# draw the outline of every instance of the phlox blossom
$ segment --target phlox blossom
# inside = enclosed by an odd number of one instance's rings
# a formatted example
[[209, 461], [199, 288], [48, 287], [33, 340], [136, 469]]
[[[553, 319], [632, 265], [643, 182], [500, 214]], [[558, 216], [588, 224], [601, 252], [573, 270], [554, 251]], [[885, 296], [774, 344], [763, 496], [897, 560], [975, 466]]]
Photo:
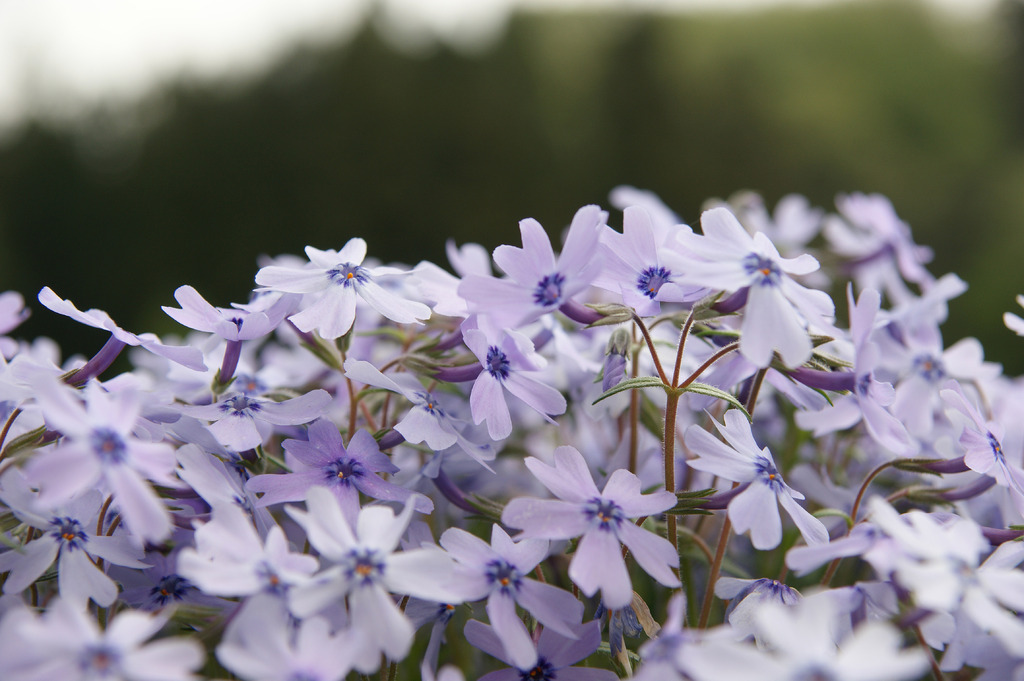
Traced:
[[621, 609], [632, 602], [632, 587], [620, 545], [626, 545], [641, 568], [665, 586], [675, 587], [681, 584], [671, 569], [679, 565], [678, 554], [667, 540], [635, 525], [629, 519], [661, 513], [677, 504], [675, 495], [665, 490], [642, 495], [640, 478], [624, 469], [615, 469], [602, 490], [598, 489], [582, 455], [572, 446], [561, 446], [554, 451], [554, 467], [534, 457], [526, 457], [526, 466], [559, 500], [516, 498], [507, 504], [502, 515], [502, 522], [512, 527], [522, 529], [519, 538], [569, 539], [580, 536], [579, 544], [570, 564], [568, 574], [586, 595], [593, 596], [599, 589], [605, 606], [611, 609]]

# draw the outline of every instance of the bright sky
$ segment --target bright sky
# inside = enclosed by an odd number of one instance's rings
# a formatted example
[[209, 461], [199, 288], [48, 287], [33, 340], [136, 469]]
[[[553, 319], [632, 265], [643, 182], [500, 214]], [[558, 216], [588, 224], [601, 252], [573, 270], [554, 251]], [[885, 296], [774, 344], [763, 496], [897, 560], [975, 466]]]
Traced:
[[[817, 5], [845, 0], [144, 0], [0, 0], [0, 130], [32, 111], [60, 117], [89, 104], [107, 100], [132, 100], [155, 84], [181, 74], [208, 76], [253, 72], [274, 60], [298, 40], [330, 40], [357, 27], [374, 3], [378, 5], [393, 35], [414, 41], [434, 34], [469, 47], [498, 32], [511, 8], [619, 7], [668, 11], [721, 9], [738, 10], [782, 4]], [[983, 15], [999, 0], [928, 0], [946, 10], [969, 15]]]

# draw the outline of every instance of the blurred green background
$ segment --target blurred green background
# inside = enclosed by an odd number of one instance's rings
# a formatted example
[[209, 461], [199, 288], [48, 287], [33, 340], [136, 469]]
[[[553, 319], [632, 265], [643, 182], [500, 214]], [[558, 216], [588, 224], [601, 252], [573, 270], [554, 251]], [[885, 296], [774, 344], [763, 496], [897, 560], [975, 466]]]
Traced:
[[958, 21], [913, 2], [860, 2], [813, 9], [776, 9], [753, 13], [658, 15], [635, 13], [518, 13], [495, 44], [471, 55], [442, 45], [396, 52], [369, 23], [355, 38], [327, 47], [297, 49], [265, 74], [239, 82], [175, 83], [134, 107], [92, 111], [70, 125], [27, 122], [0, 142], [0, 289], [19, 289], [35, 311], [16, 336], [50, 335], [69, 353], [94, 353], [105, 337], [44, 310], [33, 297], [46, 284], [83, 308], [102, 307], [130, 331], [182, 331], [160, 311], [179, 285], [189, 283], [217, 306], [247, 299], [260, 254], [300, 253], [305, 245], [338, 249], [353, 235], [367, 239], [371, 256], [411, 264], [426, 258], [444, 265], [444, 240], [518, 244], [518, 219], [534, 216], [555, 235], [583, 203], [607, 204], [608, 190], [623, 183], [653, 190], [694, 225], [705, 200], [749, 188], [763, 194], [769, 206], [793, 191], [830, 210], [838, 192], [880, 192], [889, 196], [920, 242], [935, 248], [932, 273], [957, 272], [972, 288], [952, 305], [946, 343], [971, 334], [983, 339], [989, 356], [1015, 374], [1024, 370], [1023, 344], [1000, 321], [1024, 283], [1024, 2], [1007, 0], [989, 21]]

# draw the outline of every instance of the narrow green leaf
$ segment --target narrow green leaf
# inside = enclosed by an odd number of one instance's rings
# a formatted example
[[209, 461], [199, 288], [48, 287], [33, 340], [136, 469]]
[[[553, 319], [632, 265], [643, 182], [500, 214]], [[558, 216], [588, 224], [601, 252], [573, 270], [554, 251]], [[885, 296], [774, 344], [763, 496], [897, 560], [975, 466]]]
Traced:
[[683, 392], [693, 392], [699, 394], [717, 398], [725, 401], [734, 407], [739, 409], [751, 422], [752, 418], [743, 405], [735, 396], [728, 392], [707, 384], [695, 381], [687, 386]]
[[625, 379], [605, 392], [592, 403], [596, 404], [611, 396], [631, 389], [657, 387], [665, 388], [667, 387], [659, 378], [650, 376]]
[[848, 529], [853, 527], [854, 523], [853, 519], [846, 513], [838, 509], [830, 508], [816, 510], [812, 515], [817, 518], [830, 517], [841, 517], [845, 522]]

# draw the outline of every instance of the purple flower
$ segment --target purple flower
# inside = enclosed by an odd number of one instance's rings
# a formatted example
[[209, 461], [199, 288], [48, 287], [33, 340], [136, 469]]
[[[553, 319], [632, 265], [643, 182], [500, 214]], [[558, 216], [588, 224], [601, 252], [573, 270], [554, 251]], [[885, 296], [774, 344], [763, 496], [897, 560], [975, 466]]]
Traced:
[[742, 637], [755, 634], [754, 618], [757, 611], [766, 603], [776, 603], [784, 605], [793, 605], [802, 597], [798, 591], [777, 580], [765, 578], [757, 579], [744, 579], [720, 577], [715, 584], [715, 595], [720, 598], [729, 602], [725, 616], [731, 627]]
[[171, 532], [171, 523], [168, 510], [146, 479], [171, 487], [181, 486], [173, 476], [176, 465], [174, 448], [166, 442], [152, 442], [135, 436], [133, 431], [140, 422], [141, 405], [135, 392], [127, 390], [109, 394], [97, 381], [89, 382], [83, 391], [85, 404], [79, 400], [77, 391], [48, 376], [41, 375], [35, 385], [36, 396], [49, 426], [64, 435], [56, 448], [39, 452], [25, 467], [27, 478], [40, 488], [40, 503], [52, 505], [63, 503], [102, 480], [111, 491], [119, 511], [129, 530], [146, 540], [161, 541]]
[[162, 306], [162, 310], [176, 321], [189, 328], [214, 334], [228, 341], [238, 341], [259, 338], [273, 331], [297, 305], [299, 297], [295, 295], [287, 295], [279, 296], [264, 309], [248, 309], [244, 307], [222, 308], [215, 307], [205, 300], [192, 286], [180, 286], [173, 295], [181, 307], [177, 308]]
[[29, 588], [56, 560], [58, 585], [62, 598], [83, 608], [90, 599], [103, 607], [111, 605], [117, 597], [117, 585], [93, 563], [93, 559], [99, 558], [113, 564], [137, 568], [148, 567], [140, 559], [144, 554], [125, 534], [109, 536], [95, 534], [97, 519], [103, 500], [98, 491], [87, 492], [76, 499], [47, 513], [38, 510], [37, 500], [18, 471], [14, 470], [4, 476], [0, 497], [21, 521], [38, 531], [37, 538], [19, 547], [0, 553], [0, 573], [10, 572], [4, 584], [4, 593], [15, 594]]
[[[1005, 312], [1003, 318], [1005, 326], [1019, 336], [1024, 336], [1024, 319], [1017, 315], [1009, 312]], [[1016, 301], [1020, 307], [1024, 307], [1024, 295], [1016, 295]]]
[[899, 455], [908, 456], [916, 451], [917, 443], [911, 439], [904, 425], [886, 409], [895, 400], [895, 393], [891, 384], [881, 382], [875, 379], [874, 370], [880, 359], [880, 349], [871, 339], [875, 318], [879, 310], [880, 298], [878, 292], [870, 289], [862, 291], [855, 305], [851, 286], [848, 290], [850, 329], [855, 349], [854, 368], [854, 387], [852, 393], [836, 400], [833, 406], [817, 412], [800, 411], [795, 415], [796, 421], [801, 428], [813, 430], [816, 436], [850, 427], [862, 421], [869, 435], [885, 448]]
[[501, 334], [468, 327], [464, 323], [464, 341], [480, 362], [483, 368], [476, 378], [470, 393], [470, 405], [474, 423], [486, 422], [489, 436], [495, 440], [505, 439], [513, 432], [511, 418], [504, 394], [506, 390], [546, 417], [565, 413], [566, 401], [558, 390], [534, 378], [546, 364], [546, 360], [535, 352], [532, 342], [525, 336], [510, 329]]
[[903, 279], [927, 288], [935, 281], [923, 266], [932, 259], [931, 249], [914, 244], [909, 225], [899, 218], [890, 200], [879, 194], [855, 193], [836, 197], [836, 205], [845, 220], [835, 217], [826, 221], [824, 234], [834, 252], [848, 259], [858, 288], [863, 290], [869, 288], [884, 292], [892, 303], [902, 303], [912, 296]]
[[314, 302], [289, 318], [301, 331], [308, 332], [315, 330], [325, 339], [335, 339], [348, 333], [354, 321], [358, 297], [382, 315], [398, 323], [417, 323], [430, 317], [430, 309], [421, 303], [404, 299], [382, 287], [376, 280], [380, 277], [405, 273], [392, 267], [370, 267], [362, 265], [367, 249], [365, 240], [353, 237], [340, 251], [330, 250], [323, 251], [308, 245], [305, 250], [310, 266], [298, 268], [272, 265], [262, 268], [254, 280], [266, 290], [319, 295]]
[[220, 444], [232, 451], [239, 452], [257, 448], [268, 438], [274, 426], [300, 425], [318, 418], [332, 398], [326, 390], [316, 389], [304, 395], [279, 402], [268, 399], [249, 396], [242, 393], [229, 393], [216, 404], [180, 407], [183, 414], [214, 422], [208, 427]]
[[1014, 504], [1020, 513], [1024, 516], [1024, 470], [1009, 461], [1003, 449], [1002, 441], [1004, 433], [1001, 424], [994, 422], [986, 422], [976, 408], [967, 398], [958, 382], [950, 380], [940, 394], [949, 407], [968, 419], [964, 425], [958, 442], [966, 451], [964, 462], [970, 469], [994, 478], [998, 484], [1009, 489]]
[[619, 677], [612, 671], [594, 668], [570, 668], [574, 664], [584, 659], [596, 651], [601, 642], [600, 623], [595, 620], [572, 626], [574, 637], [568, 638], [549, 628], [543, 628], [537, 646], [535, 661], [530, 667], [519, 667], [506, 652], [500, 633], [495, 629], [476, 620], [469, 620], [464, 629], [465, 637], [472, 645], [511, 666], [513, 668], [492, 672], [480, 677], [480, 681], [552, 681], [559, 679], [570, 681], [616, 681]]
[[139, 346], [155, 354], [197, 371], [206, 371], [202, 358], [202, 352], [197, 348], [186, 346], [171, 346], [163, 344], [157, 336], [151, 333], [135, 334], [118, 327], [107, 313], [101, 310], [93, 309], [82, 312], [69, 300], [60, 298], [50, 287], [44, 287], [38, 294], [39, 302], [52, 311], [70, 318], [80, 323], [110, 332], [116, 342], [118, 351], [126, 345]]
[[0, 356], [11, 357], [17, 352], [17, 344], [13, 339], [7, 338], [6, 334], [16, 328], [30, 316], [30, 310], [24, 307], [24, 299], [20, 293], [13, 291], [0, 292]]
[[163, 628], [169, 618], [136, 611], [123, 611], [115, 615], [103, 632], [99, 630], [94, 615], [59, 598], [40, 617], [27, 609], [12, 610], [0, 624], [0, 629], [4, 634], [4, 654], [0, 656], [0, 676], [6, 681], [35, 681], [58, 679], [65, 681], [194, 681], [193, 673], [203, 664], [204, 652], [198, 641], [182, 637], [164, 638], [145, 644]]
[[183, 548], [178, 555], [177, 573], [207, 594], [228, 597], [266, 593], [284, 597], [290, 588], [309, 577], [318, 568], [316, 557], [290, 551], [287, 539], [279, 526], [273, 526], [267, 536], [265, 542], [261, 540], [246, 512], [237, 506], [228, 504], [214, 509], [213, 518], [210, 522], [198, 526], [195, 532], [195, 548]]
[[746, 488], [729, 502], [728, 514], [738, 534], [749, 531], [754, 548], [764, 550], [775, 548], [781, 542], [782, 532], [778, 506], [782, 506], [794, 521], [808, 544], [828, 542], [828, 532], [824, 525], [795, 501], [805, 497], [785, 484], [768, 448], [759, 449], [753, 438], [749, 422], [737, 409], [725, 413], [725, 426], [712, 419], [725, 444], [699, 426], [690, 426], [685, 432], [685, 444], [699, 458], [687, 460], [689, 466], [735, 482], [745, 484]]
[[[292, 473], [258, 475], [250, 479], [246, 485], [246, 491], [264, 493], [257, 505], [263, 506], [286, 501], [301, 501], [312, 486], [323, 485], [332, 491], [340, 503], [346, 517], [353, 523], [359, 512], [359, 492], [375, 499], [406, 502], [414, 493], [410, 490], [382, 479], [377, 473], [396, 473], [399, 469], [382, 453], [373, 437], [364, 430], [357, 430], [346, 448], [337, 427], [327, 419], [318, 419], [308, 427], [309, 440], [287, 439], [282, 444], [294, 466]], [[428, 514], [433, 510], [433, 503], [426, 497], [416, 494], [414, 502], [417, 511]]]
[[236, 505], [251, 515], [260, 535], [265, 537], [275, 523], [268, 510], [257, 506], [255, 496], [243, 487], [249, 476], [241, 465], [227, 463], [214, 455], [204, 451], [194, 444], [187, 444], [178, 449], [177, 457], [181, 467], [178, 472], [179, 477], [188, 484], [203, 501], [213, 509], [223, 505]]
[[[409, 502], [397, 518], [389, 507], [374, 506], [361, 509], [354, 527], [346, 520], [335, 496], [324, 487], [314, 486], [307, 492], [306, 511], [286, 506], [287, 512], [305, 529], [309, 541], [332, 566], [289, 592], [290, 610], [301, 618], [313, 615], [341, 599], [347, 599], [351, 624], [367, 633], [367, 646], [393, 660], [403, 659], [408, 653], [413, 639], [413, 626], [389, 594], [397, 593], [444, 603], [458, 603], [459, 598], [452, 586], [453, 564], [448, 555], [434, 545], [399, 552], [395, 551], [411, 520], [413, 505]], [[356, 666], [363, 673], [373, 671]]]
[[217, 658], [225, 668], [246, 681], [341, 681], [353, 667], [363, 642], [358, 630], [348, 629], [331, 634], [331, 625], [325, 618], [313, 617], [295, 624], [274, 600], [257, 599], [246, 605], [233, 621], [216, 651]]
[[701, 218], [703, 235], [679, 234], [682, 247], [695, 256], [687, 259], [682, 282], [728, 292], [748, 291], [742, 323], [741, 353], [759, 367], [768, 366], [774, 350], [778, 352], [786, 366], [795, 367], [808, 360], [812, 352], [812, 344], [807, 328], [809, 324], [830, 328], [835, 305], [825, 292], [805, 288], [788, 275], [805, 275], [818, 270], [818, 261], [808, 254], [791, 259], [782, 258], [768, 237], [759, 232], [751, 237], [728, 209], [719, 207], [704, 212]]
[[625, 544], [640, 567], [665, 586], [676, 587], [681, 584], [670, 568], [679, 566], [679, 558], [674, 548], [667, 540], [637, 526], [629, 519], [658, 514], [676, 505], [676, 495], [666, 491], [642, 495], [640, 479], [625, 469], [614, 470], [602, 491], [598, 490], [583, 456], [572, 446], [561, 446], [554, 451], [555, 466], [550, 466], [533, 457], [525, 458], [526, 467], [560, 500], [521, 498], [511, 500], [504, 509], [501, 521], [512, 527], [522, 529], [519, 538], [567, 539], [582, 536], [569, 567], [569, 577], [590, 597], [600, 590], [606, 607], [613, 609], [623, 608], [632, 601], [632, 586], [620, 546]]
[[417, 379], [407, 374], [386, 376], [368, 362], [348, 358], [344, 364], [346, 377], [400, 394], [412, 403], [412, 408], [402, 416], [394, 426], [394, 430], [401, 434], [406, 441], [414, 444], [422, 442], [435, 451], [443, 451], [456, 444], [471, 457], [490, 470], [490, 466], [486, 462], [495, 459], [495, 450], [489, 444], [478, 445], [469, 441], [460, 431], [460, 426], [463, 422], [454, 416], [439, 397], [424, 388]]
[[548, 555], [548, 540], [528, 539], [515, 543], [496, 523], [492, 528], [491, 545], [463, 530], [451, 527], [441, 536], [440, 543], [459, 564], [456, 570], [457, 585], [465, 601], [487, 600], [486, 610], [492, 625], [503, 643], [507, 658], [518, 668], [531, 668], [537, 661], [537, 654], [529, 633], [516, 612], [516, 603], [525, 608], [542, 624], [569, 638], [576, 638], [572, 626], [578, 625], [583, 613], [582, 604], [568, 592], [526, 577]]
[[660, 302], [686, 302], [695, 300], [708, 292], [704, 287], [683, 286], [678, 283], [686, 264], [676, 247], [676, 234], [680, 232], [693, 233], [689, 226], [679, 224], [669, 228], [654, 224], [647, 210], [641, 206], [632, 206], [625, 209], [621, 234], [609, 228], [602, 229], [601, 236], [605, 265], [601, 274], [594, 282], [595, 286], [620, 294], [624, 304], [633, 308], [642, 316], [652, 316], [660, 313]]
[[602, 267], [599, 251], [598, 230], [606, 222], [607, 214], [594, 204], [579, 208], [573, 219], [561, 254], [556, 258], [547, 234], [536, 220], [529, 218], [519, 222], [523, 248], [506, 245], [498, 246], [493, 255], [495, 263], [509, 276], [504, 280], [472, 274], [465, 276], [457, 291], [467, 301], [470, 311], [494, 318], [496, 326], [516, 328], [560, 307], [590, 286]]

